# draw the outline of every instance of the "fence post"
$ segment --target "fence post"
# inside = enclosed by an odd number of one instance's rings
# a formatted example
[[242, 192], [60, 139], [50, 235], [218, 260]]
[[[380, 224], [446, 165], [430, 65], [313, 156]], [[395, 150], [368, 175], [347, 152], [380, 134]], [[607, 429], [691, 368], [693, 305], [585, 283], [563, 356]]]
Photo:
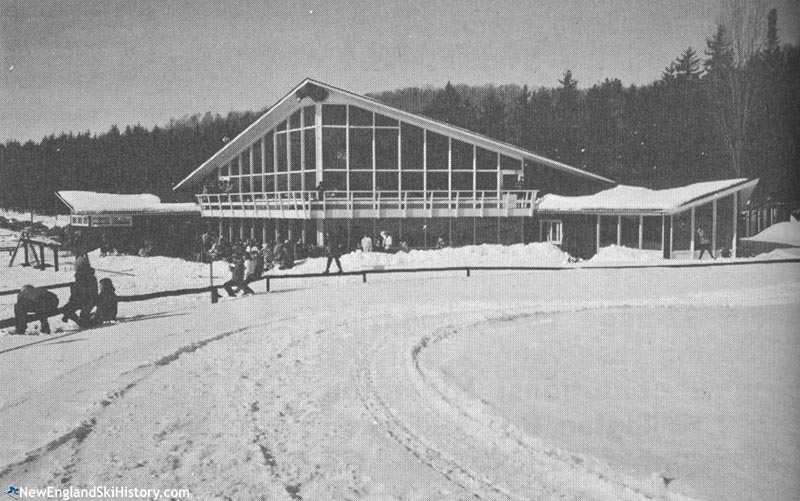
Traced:
[[271, 286], [270, 277], [267, 277], [266, 280], [266, 291], [269, 292], [271, 291]]
[[367, 274], [368, 273], [364, 272], [362, 274], [362, 283], [367, 283]]
[[219, 298], [218, 291], [213, 282], [213, 258], [211, 258], [209, 262], [209, 275], [211, 291], [211, 303], [216, 304]]
[[466, 276], [468, 277], [472, 276], [470, 274], [470, 268], [466, 268]]
[[59, 252], [58, 248], [54, 247], [53, 246], [54, 260], [54, 271], [58, 272], [59, 270], [59, 259], [58, 252]]

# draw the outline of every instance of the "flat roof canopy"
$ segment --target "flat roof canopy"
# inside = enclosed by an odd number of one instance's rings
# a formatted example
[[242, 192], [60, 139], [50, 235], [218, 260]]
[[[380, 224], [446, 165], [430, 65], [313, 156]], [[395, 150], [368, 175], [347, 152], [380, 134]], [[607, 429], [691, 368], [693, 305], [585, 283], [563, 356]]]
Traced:
[[69, 209], [72, 214], [79, 215], [200, 215], [200, 207], [194, 203], [162, 203], [158, 196], [151, 194], [119, 194], [101, 193], [86, 191], [60, 191], [55, 194]]
[[750, 180], [741, 178], [697, 183], [682, 187], [662, 190], [655, 190], [639, 187], [622, 185], [587, 196], [570, 197], [551, 194], [543, 196], [538, 206], [538, 211], [557, 213], [634, 215], [649, 214], [675, 214], [737, 192], [743, 192], [746, 199], [750, 196], [759, 179]]

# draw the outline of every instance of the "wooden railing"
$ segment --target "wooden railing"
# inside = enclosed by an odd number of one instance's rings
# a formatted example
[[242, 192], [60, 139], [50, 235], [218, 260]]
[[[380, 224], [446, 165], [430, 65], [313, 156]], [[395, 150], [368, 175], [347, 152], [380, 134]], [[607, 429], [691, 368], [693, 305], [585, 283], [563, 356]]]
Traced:
[[316, 191], [300, 191], [202, 194], [196, 196], [203, 215], [215, 217], [247, 217], [310, 218], [313, 211], [346, 211], [352, 214], [356, 211], [371, 211], [378, 215], [385, 211], [399, 211], [405, 216], [411, 211], [416, 213], [444, 209], [451, 210], [454, 216], [466, 209], [474, 211], [497, 210], [502, 211], [521, 210], [533, 213], [537, 194], [537, 190], [493, 191], [347, 191], [330, 190], [321, 195]]

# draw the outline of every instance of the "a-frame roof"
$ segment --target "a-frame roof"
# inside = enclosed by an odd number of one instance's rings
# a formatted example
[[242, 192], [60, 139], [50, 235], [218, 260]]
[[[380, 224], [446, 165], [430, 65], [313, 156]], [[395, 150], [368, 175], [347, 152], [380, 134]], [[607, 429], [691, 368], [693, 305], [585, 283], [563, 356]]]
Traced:
[[401, 110], [384, 104], [377, 101], [312, 79], [306, 78], [282, 98], [259, 118], [173, 188], [176, 190], [185, 185], [196, 183], [210, 172], [228, 162], [244, 149], [252, 144], [298, 109], [308, 105], [311, 99], [304, 97], [299, 97], [299, 93], [306, 85], [311, 84], [328, 92], [323, 104], [351, 104], [379, 114], [496, 152], [515, 158], [528, 160], [552, 168], [578, 176], [612, 184], [617, 184], [609, 179], [536, 154], [525, 149], [455, 126], [433, 119]]

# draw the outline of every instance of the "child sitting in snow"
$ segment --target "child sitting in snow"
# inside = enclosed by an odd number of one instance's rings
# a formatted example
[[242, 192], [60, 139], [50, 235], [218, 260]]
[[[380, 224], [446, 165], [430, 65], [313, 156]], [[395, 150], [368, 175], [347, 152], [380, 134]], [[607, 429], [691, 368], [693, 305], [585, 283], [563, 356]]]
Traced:
[[101, 323], [116, 320], [118, 307], [118, 301], [112, 281], [108, 278], [104, 278], [99, 281], [99, 294], [97, 300], [97, 309], [94, 318], [95, 323]]

